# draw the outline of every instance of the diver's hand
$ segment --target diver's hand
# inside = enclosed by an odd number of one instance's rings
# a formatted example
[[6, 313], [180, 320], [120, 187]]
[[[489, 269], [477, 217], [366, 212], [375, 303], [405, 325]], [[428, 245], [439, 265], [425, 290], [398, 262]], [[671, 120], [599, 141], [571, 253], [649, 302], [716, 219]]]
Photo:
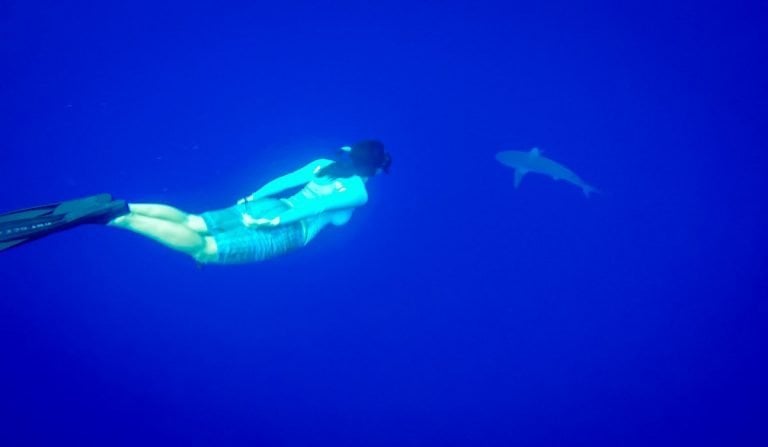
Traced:
[[255, 220], [253, 217], [246, 213], [244, 213], [242, 217], [242, 222], [244, 226], [249, 227], [255, 226]]
[[243, 224], [247, 227], [277, 227], [280, 223], [280, 216], [271, 219], [263, 218], [254, 218], [248, 214], [246, 212], [243, 216]]

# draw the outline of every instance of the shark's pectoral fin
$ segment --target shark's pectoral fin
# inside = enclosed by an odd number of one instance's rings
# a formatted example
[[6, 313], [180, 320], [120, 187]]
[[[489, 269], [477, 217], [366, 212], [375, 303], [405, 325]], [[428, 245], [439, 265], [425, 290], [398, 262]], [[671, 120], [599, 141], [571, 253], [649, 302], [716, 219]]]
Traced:
[[528, 170], [518, 168], [518, 169], [515, 170], [515, 175], [514, 184], [515, 188], [519, 187], [519, 185], [521, 182], [524, 176], [528, 171]]

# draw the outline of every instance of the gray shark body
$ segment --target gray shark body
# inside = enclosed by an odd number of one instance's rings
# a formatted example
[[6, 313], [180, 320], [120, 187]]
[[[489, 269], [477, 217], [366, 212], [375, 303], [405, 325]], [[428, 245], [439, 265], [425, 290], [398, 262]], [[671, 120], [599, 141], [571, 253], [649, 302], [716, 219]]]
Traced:
[[501, 163], [515, 170], [515, 177], [514, 184], [517, 189], [523, 177], [529, 172], [532, 172], [547, 175], [555, 180], [564, 180], [581, 188], [586, 197], [598, 190], [584, 182], [581, 178], [568, 168], [552, 160], [542, 156], [538, 148], [534, 148], [527, 152], [521, 151], [503, 151], [496, 154], [496, 159]]

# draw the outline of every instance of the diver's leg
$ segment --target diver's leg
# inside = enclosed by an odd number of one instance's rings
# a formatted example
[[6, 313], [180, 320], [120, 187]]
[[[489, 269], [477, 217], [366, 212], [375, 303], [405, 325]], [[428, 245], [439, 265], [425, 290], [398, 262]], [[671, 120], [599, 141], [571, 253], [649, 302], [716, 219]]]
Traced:
[[197, 215], [187, 213], [174, 207], [162, 204], [130, 204], [129, 206], [132, 213], [139, 215], [161, 219], [176, 223], [180, 223], [199, 233], [208, 233], [208, 229], [204, 219]]
[[129, 206], [132, 213], [181, 223], [185, 221], [188, 214], [174, 207], [162, 204], [143, 204], [131, 203]]
[[129, 230], [148, 237], [166, 246], [194, 257], [199, 260], [204, 260], [215, 257], [217, 250], [216, 244], [213, 237], [198, 232], [183, 223], [132, 213], [111, 220], [109, 225]]

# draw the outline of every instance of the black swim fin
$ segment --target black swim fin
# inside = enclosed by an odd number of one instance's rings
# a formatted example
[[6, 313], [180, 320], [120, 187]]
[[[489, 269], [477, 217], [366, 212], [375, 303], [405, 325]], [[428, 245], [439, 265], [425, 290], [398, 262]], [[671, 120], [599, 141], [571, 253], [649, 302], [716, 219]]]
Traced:
[[97, 224], [106, 224], [112, 219], [129, 212], [127, 203], [122, 200], [113, 200], [110, 194], [100, 194], [89, 197], [0, 214], [0, 251], [82, 224], [90, 223]]

